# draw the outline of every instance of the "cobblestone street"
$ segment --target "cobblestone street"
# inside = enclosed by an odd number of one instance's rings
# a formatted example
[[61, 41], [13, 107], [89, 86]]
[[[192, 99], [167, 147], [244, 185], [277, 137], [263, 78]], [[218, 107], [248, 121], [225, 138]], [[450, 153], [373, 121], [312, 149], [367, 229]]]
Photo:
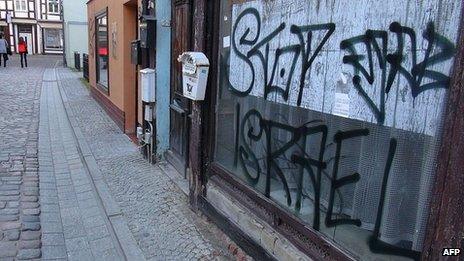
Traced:
[[[228, 249], [233, 245], [229, 239], [204, 218], [197, 215], [189, 209], [188, 198], [172, 179], [174, 170], [168, 164], [151, 165], [142, 157], [137, 148], [90, 96], [87, 89], [80, 79], [81, 75], [59, 65], [61, 57], [36, 57], [30, 57], [30, 67], [26, 69], [15, 67], [0, 68], [0, 163], [0, 260], [40, 259], [45, 260], [227, 260], [235, 258]], [[13, 58], [10, 64], [14, 65], [18, 62]]]
[[40, 96], [42, 84], [42, 76], [46, 68], [53, 68], [58, 58], [44, 57], [40, 59], [30, 58], [30, 67], [27, 71], [18, 67], [18, 60], [14, 58], [10, 61], [7, 68], [0, 68], [0, 121], [0, 259], [11, 259], [16, 258], [20, 259], [37, 258], [41, 256], [41, 231], [39, 219], [40, 209], [38, 200], [39, 192], [38, 161], [38, 131]]

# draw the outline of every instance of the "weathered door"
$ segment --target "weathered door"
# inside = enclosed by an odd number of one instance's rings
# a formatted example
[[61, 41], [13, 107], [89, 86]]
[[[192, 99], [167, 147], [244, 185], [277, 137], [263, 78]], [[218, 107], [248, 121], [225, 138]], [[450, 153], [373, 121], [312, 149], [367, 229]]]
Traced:
[[191, 0], [178, 0], [173, 1], [172, 16], [172, 43], [171, 76], [171, 93], [170, 116], [170, 149], [167, 156], [168, 161], [182, 174], [185, 176], [188, 162], [188, 141], [189, 123], [188, 119], [190, 112], [191, 102], [182, 95], [182, 78], [181, 65], [177, 60], [178, 56], [184, 52], [189, 51], [191, 43]]

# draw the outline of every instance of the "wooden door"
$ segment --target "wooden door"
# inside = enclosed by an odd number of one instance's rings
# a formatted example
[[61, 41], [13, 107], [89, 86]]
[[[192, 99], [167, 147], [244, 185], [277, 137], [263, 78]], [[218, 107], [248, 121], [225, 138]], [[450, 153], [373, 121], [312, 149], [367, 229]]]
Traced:
[[186, 177], [186, 170], [188, 166], [189, 120], [191, 105], [190, 101], [182, 95], [182, 66], [177, 60], [178, 56], [184, 52], [189, 51], [191, 46], [191, 9], [191, 0], [177, 0], [173, 1], [172, 14], [172, 48], [171, 71], [171, 85], [170, 124], [170, 149], [167, 156], [168, 161], [182, 174]]

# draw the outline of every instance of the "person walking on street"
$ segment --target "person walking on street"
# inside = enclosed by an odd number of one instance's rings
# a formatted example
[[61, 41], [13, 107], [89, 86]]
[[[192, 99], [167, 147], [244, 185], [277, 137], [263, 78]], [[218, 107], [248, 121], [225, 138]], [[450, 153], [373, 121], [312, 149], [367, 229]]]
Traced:
[[27, 55], [28, 51], [27, 48], [27, 44], [23, 37], [20, 37], [19, 40], [18, 47], [18, 51], [20, 55], [21, 61], [21, 68], [24, 68], [24, 64], [26, 68], [28, 67], [27, 62]]
[[0, 67], [2, 62], [2, 57], [4, 61], [4, 67], [6, 67], [7, 60], [9, 59], [8, 56], [8, 51], [7, 51], [9, 47], [8, 43], [4, 38], [2, 34], [0, 34]]

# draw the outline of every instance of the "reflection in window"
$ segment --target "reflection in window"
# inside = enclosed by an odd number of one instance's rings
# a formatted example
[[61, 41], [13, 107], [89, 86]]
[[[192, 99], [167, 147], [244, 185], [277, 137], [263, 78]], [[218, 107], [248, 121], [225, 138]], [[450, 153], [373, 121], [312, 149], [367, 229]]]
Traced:
[[107, 14], [99, 15], [96, 20], [96, 34], [97, 42], [96, 46], [97, 62], [97, 83], [102, 87], [108, 92], [108, 50], [108, 23]]
[[45, 43], [45, 48], [48, 49], [58, 49], [58, 50], [62, 49], [62, 33], [61, 29], [44, 29]]

